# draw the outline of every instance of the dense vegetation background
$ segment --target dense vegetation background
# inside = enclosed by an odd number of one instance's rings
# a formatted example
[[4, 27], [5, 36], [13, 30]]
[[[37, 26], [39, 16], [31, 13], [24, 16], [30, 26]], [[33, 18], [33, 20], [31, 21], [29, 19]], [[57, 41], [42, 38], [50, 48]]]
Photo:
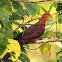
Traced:
[[[23, 46], [20, 47], [19, 43], [17, 42], [19, 41], [14, 40], [15, 37], [26, 29], [31, 25], [34, 24], [39, 21], [40, 17], [46, 12], [50, 12], [52, 15], [53, 19], [48, 19], [47, 23], [46, 24], [46, 29], [44, 35], [38, 40], [41, 41], [39, 40], [55, 39], [62, 39], [62, 1], [60, 0], [61, 1], [54, 0], [48, 1], [50, 0], [45, 1], [47, 0], [39, 1], [41, 0], [19, 0], [21, 1], [17, 0], [0, 0], [0, 60], [3, 61], [1, 60], [7, 52], [9, 52], [11, 56], [9, 59], [4, 61], [5, 62], [14, 62], [12, 61], [17, 62], [19, 61], [24, 62], [61, 62], [62, 60], [62, 43], [60, 42], [49, 42], [43, 46], [37, 49], [35, 48], [39, 47], [39, 46], [44, 44], [45, 43], [35, 44], [29, 44], [29, 45], [27, 44]], [[30, 50], [30, 48], [33, 49], [34, 47], [34, 50]]]

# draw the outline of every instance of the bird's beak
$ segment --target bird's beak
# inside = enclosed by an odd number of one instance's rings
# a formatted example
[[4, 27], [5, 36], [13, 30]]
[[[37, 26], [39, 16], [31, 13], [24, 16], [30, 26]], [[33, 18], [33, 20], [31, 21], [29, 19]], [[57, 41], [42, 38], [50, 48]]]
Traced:
[[53, 19], [53, 17], [51, 15], [50, 17]]
[[50, 17], [53, 19], [53, 17], [51, 15]]
[[52, 19], [54, 18], [52, 17], [51, 17]]

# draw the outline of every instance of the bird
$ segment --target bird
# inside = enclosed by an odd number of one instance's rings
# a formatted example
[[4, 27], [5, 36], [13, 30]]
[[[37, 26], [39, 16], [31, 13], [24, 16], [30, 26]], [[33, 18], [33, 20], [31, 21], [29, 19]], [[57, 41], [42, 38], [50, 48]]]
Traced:
[[[18, 40], [18, 41], [20, 45], [21, 46], [22, 46], [27, 43], [29, 44], [29, 42], [31, 42], [35, 43], [36, 41], [37, 40], [41, 37], [45, 30], [45, 25], [48, 18], [52, 18], [52, 16], [49, 12], [45, 12], [47, 13], [44, 13], [40, 20], [36, 23], [32, 25], [21, 33], [15, 38], [14, 39], [14, 40]], [[4, 60], [5, 60], [9, 58], [10, 57], [10, 53], [8, 53], [1, 59]]]
[[31, 42], [35, 43], [36, 41], [37, 40], [41, 37], [45, 30], [45, 25], [48, 18], [52, 18], [52, 16], [49, 12], [45, 12], [47, 13], [44, 13], [40, 20], [36, 23], [32, 25], [21, 33], [15, 38], [14, 39], [14, 40], [18, 40], [18, 41], [20, 45], [21, 46], [27, 43]]

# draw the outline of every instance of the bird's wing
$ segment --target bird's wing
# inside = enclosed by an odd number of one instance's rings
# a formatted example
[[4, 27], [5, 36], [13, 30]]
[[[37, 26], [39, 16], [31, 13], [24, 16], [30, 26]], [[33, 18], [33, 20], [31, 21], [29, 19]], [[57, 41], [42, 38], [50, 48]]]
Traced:
[[31, 26], [23, 32], [22, 37], [24, 40], [29, 40], [34, 39], [39, 37], [44, 33], [44, 29], [43, 29], [41, 24], [35, 24]]

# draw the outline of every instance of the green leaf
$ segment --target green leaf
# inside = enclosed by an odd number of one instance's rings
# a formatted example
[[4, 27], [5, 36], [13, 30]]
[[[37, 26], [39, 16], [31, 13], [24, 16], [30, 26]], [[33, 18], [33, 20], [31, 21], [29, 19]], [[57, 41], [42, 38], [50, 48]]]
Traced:
[[29, 17], [30, 14], [29, 13], [26, 9], [23, 13], [23, 16], [26, 15]]
[[34, 5], [32, 4], [31, 4], [27, 3], [29, 4], [25, 3], [25, 6], [27, 10], [29, 13], [30, 14], [33, 16], [37, 15], [36, 14], [36, 9]]
[[59, 57], [59, 62], [62, 62], [62, 56]]
[[22, 5], [19, 6], [21, 7], [16, 9], [18, 10], [14, 13], [13, 11], [11, 16], [11, 13], [9, 16], [9, 20], [12, 20], [10, 21], [15, 20], [19, 20], [23, 18], [23, 12], [24, 14], [23, 10], [24, 12]]
[[20, 5], [20, 6], [15, 13], [19, 15], [20, 17], [24, 12], [22, 5]]
[[6, 27], [8, 23], [9, 17], [7, 13], [5, 12], [0, 8], [0, 19], [2, 22], [3, 26], [5, 26]]
[[21, 49], [26, 55], [27, 53], [24, 47], [22, 46], [21, 45]]
[[19, 2], [15, 1], [12, 1], [12, 6], [13, 4], [14, 9], [19, 9], [19, 4], [20, 6]]
[[14, 16], [14, 20], [18, 20], [22, 19], [21, 14], [19, 17], [19, 15], [15, 13]]
[[44, 12], [48, 12], [46, 9], [41, 6], [41, 8]]
[[19, 58], [22, 62], [30, 62], [29, 58], [24, 54], [21, 54]]
[[8, 38], [13, 38], [13, 36], [11, 24], [9, 21], [9, 16], [6, 12], [1, 9], [3, 8], [0, 8], [0, 22], [1, 26], [0, 31], [0, 55], [2, 55], [2, 54], [5, 50], [8, 43]]
[[40, 12], [40, 8], [39, 4], [34, 4], [34, 5], [36, 9], [36, 12], [39, 16]]
[[56, 32], [57, 35], [56, 36], [57, 38], [62, 39], [62, 33], [58, 32]]
[[57, 11], [58, 11], [62, 10], [62, 5], [61, 5], [57, 7], [56, 10]]
[[[45, 54], [49, 53], [50, 48], [50, 44], [48, 43], [43, 46], [39, 48], [41, 52], [41, 53], [45, 55]], [[40, 44], [43, 45], [45, 43]]]
[[42, 38], [39, 38], [39, 40], [42, 40]]
[[20, 33], [20, 31], [16, 30], [18, 31], [14, 31], [13, 34], [13, 38], [16, 38]]
[[25, 27], [20, 27], [24, 30], [27, 29], [26, 25]]
[[14, 61], [8, 59], [3, 62], [12, 62]]
[[9, 3], [9, 0], [0, 0], [0, 7], [5, 6]]
[[62, 23], [62, 14], [58, 15], [58, 22], [61, 23]]
[[56, 11], [58, 11], [62, 10], [62, 3], [57, 3], [57, 6]]
[[8, 40], [5, 38], [7, 37], [6, 34], [0, 32], [0, 55], [2, 55], [2, 54], [5, 50], [6, 48], [7, 43], [8, 45]]
[[24, 44], [24, 46], [27, 46], [25, 47], [29, 48], [29, 45], [28, 44]]
[[9, 19], [10, 21], [14, 20], [18, 20], [22, 19], [22, 16], [16, 13], [11, 13], [13, 14], [8, 16], [10, 16]]
[[15, 58], [16, 58], [15, 55], [15, 53], [13, 52], [9, 53]]
[[13, 38], [13, 33], [12, 29], [11, 22], [8, 22], [7, 29], [7, 34], [6, 32], [7, 38]]
[[57, 4], [56, 3], [55, 1], [50, 7], [48, 12], [50, 12], [51, 8], [52, 10], [53, 5]]
[[56, 52], [57, 53], [61, 51], [61, 49], [58, 45], [54, 44], [53, 43], [54, 49]]
[[11, 5], [10, 4], [10, 8], [9, 6], [0, 7], [7, 13], [10, 14], [11, 10], [11, 7], [10, 9]]
[[57, 55], [61, 53], [62, 53], [62, 48], [58, 53], [57, 51]]

